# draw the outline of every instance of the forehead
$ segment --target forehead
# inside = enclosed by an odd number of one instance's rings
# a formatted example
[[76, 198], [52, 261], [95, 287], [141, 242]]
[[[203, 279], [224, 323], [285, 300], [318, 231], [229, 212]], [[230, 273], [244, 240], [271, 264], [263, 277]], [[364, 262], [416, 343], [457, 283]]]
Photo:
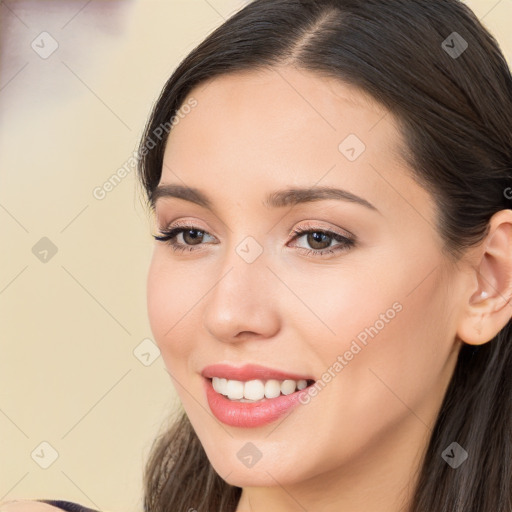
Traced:
[[429, 202], [426, 192], [415, 183], [401, 155], [403, 141], [394, 115], [361, 90], [338, 80], [295, 68], [286, 67], [238, 72], [213, 78], [193, 89], [183, 103], [193, 98], [198, 104], [186, 112], [172, 129], [166, 145], [161, 183], [183, 183], [198, 188], [208, 188], [222, 203], [235, 196], [260, 202], [266, 191], [287, 186], [341, 186], [377, 205], [398, 210], [397, 197], [402, 196], [406, 203]]
[[[328, 170], [340, 156], [340, 144], [351, 135], [355, 135], [361, 142], [358, 146], [399, 159], [401, 138], [392, 114], [370, 97], [357, 88], [330, 77], [322, 76], [296, 68], [283, 67], [238, 72], [216, 77], [193, 89], [183, 103], [193, 99], [197, 102], [196, 107], [184, 111], [179, 117], [179, 121], [172, 129], [167, 142], [166, 153], [175, 163], [179, 160], [201, 159], [201, 155], [208, 155], [210, 166], [219, 158], [224, 161], [242, 154], [245, 161], [252, 159], [286, 161], [292, 166], [297, 159], [310, 165], [318, 161], [318, 151], [324, 153], [322, 160], [329, 161]], [[225, 147], [229, 152], [219, 150]]]
[[[195, 98], [198, 104], [188, 122], [180, 121], [181, 130], [176, 125], [173, 129], [173, 135], [180, 136], [175, 133], [183, 130], [184, 125], [191, 125], [195, 118], [194, 131], [200, 123], [205, 130], [220, 129], [238, 132], [240, 136], [244, 135], [250, 125], [252, 135], [295, 136], [302, 134], [308, 137], [342, 136], [347, 129], [359, 130], [362, 135], [386, 117], [387, 131], [391, 128], [394, 134], [398, 135], [392, 116], [385, 108], [360, 89], [339, 80], [292, 67], [275, 68], [248, 70], [219, 76], [201, 84], [190, 92], [184, 103], [190, 98]], [[304, 124], [311, 128], [304, 132]], [[243, 127], [242, 133], [237, 131]]]

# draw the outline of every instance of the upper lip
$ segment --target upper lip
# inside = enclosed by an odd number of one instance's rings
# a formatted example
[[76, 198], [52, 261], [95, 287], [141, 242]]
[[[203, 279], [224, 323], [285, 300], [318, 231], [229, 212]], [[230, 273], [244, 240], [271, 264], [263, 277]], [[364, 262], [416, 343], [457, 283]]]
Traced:
[[311, 376], [307, 376], [266, 367], [255, 364], [248, 364], [238, 367], [227, 364], [213, 364], [203, 368], [201, 375], [206, 378], [218, 377], [233, 380], [245, 381], [258, 379], [265, 380], [273, 379], [280, 380], [315, 380]]

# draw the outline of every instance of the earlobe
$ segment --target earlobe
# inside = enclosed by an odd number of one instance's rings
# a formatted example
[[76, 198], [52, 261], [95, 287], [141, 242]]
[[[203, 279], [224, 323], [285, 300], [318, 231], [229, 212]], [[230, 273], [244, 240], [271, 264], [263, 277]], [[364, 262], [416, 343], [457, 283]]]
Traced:
[[512, 210], [508, 209], [497, 212], [490, 221], [490, 228], [488, 234], [476, 253], [477, 257], [477, 262], [471, 277], [471, 283], [468, 287], [468, 297], [457, 331], [458, 337], [467, 344], [476, 345], [484, 344], [494, 338], [498, 332], [503, 329], [512, 317]]

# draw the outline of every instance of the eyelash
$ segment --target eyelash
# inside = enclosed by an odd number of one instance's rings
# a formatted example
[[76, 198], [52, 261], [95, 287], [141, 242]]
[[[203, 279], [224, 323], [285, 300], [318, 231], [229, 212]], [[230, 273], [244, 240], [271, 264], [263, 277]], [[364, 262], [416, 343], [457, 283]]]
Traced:
[[[324, 256], [328, 254], [334, 254], [340, 251], [345, 251], [351, 248], [355, 245], [355, 240], [344, 236], [332, 231], [312, 228], [306, 230], [296, 228], [292, 232], [295, 236], [291, 239], [294, 240], [310, 233], [320, 233], [326, 235], [341, 244], [334, 249], [326, 248], [321, 250], [313, 249], [298, 248], [301, 252], [307, 256]], [[194, 230], [209, 235], [209, 233], [192, 225], [180, 225], [168, 230], [161, 230], [161, 236], [153, 235], [155, 240], [165, 243], [171, 247], [173, 251], [180, 253], [183, 252], [191, 252], [198, 250], [191, 246], [177, 243], [174, 239], [181, 233], [188, 230]]]

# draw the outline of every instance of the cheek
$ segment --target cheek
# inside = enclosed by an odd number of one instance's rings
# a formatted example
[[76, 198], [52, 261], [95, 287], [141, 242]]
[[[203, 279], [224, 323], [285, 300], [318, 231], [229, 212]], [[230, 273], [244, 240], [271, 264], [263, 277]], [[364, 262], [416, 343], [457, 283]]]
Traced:
[[305, 339], [317, 353], [321, 354], [324, 365], [328, 360], [335, 360], [337, 356], [349, 350], [354, 339], [363, 347], [367, 344], [374, 326], [382, 333], [401, 313], [402, 307], [399, 300], [403, 298], [400, 288], [400, 283], [390, 271], [385, 272], [374, 262], [365, 266], [365, 261], [356, 264], [350, 263], [344, 269], [341, 265], [327, 270], [297, 272], [284, 277], [294, 290], [300, 290], [300, 297], [304, 299], [304, 303], [300, 304], [293, 298], [288, 299], [289, 303], [282, 302], [283, 307], [286, 311], [286, 316], [295, 319], [294, 326], [301, 330], [301, 339]]
[[[376, 398], [386, 394], [400, 405], [399, 399], [393, 398], [393, 390], [402, 397], [417, 402], [422, 392], [428, 393], [430, 385], [435, 386], [443, 372], [452, 347], [449, 312], [440, 270], [436, 268], [436, 254], [426, 251], [415, 253], [414, 265], [401, 265], [397, 263], [404, 260], [408, 252], [381, 253], [370, 262], [358, 258], [357, 264], [349, 264], [350, 272], [337, 268], [327, 278], [310, 274], [308, 279], [296, 284], [312, 313], [291, 308], [288, 315], [301, 320], [296, 322], [302, 329], [302, 339], [315, 340], [314, 353], [324, 371], [344, 376], [333, 388], [338, 386], [349, 402], [369, 405]], [[311, 321], [304, 321], [309, 316]]]
[[439, 398], [448, 375], [446, 365], [452, 346], [449, 315], [442, 287], [439, 282], [439, 273], [435, 272], [422, 281], [420, 275], [426, 276], [432, 268], [432, 259], [422, 272], [416, 267], [408, 272], [404, 270], [385, 273], [364, 278], [364, 287], [361, 280], [343, 279], [343, 289], [333, 294], [332, 304], [323, 303], [317, 297], [317, 309], [323, 312], [323, 319], [335, 333], [330, 342], [318, 345], [325, 370], [338, 376], [334, 378], [324, 374], [333, 384], [331, 390], [339, 397], [346, 415], [355, 418], [364, 418], [374, 425], [384, 424], [406, 411], [404, 403], [416, 411], [425, 411], [425, 417], [429, 416], [430, 406]]
[[199, 308], [194, 308], [204, 293], [201, 288], [198, 280], [193, 278], [194, 273], [180, 271], [179, 267], [166, 260], [165, 255], [160, 255], [157, 248], [150, 264], [147, 281], [147, 302], [148, 318], [154, 338], [161, 351], [166, 366], [170, 369], [169, 363], [173, 360], [178, 360], [187, 356], [192, 348], [194, 316]]

